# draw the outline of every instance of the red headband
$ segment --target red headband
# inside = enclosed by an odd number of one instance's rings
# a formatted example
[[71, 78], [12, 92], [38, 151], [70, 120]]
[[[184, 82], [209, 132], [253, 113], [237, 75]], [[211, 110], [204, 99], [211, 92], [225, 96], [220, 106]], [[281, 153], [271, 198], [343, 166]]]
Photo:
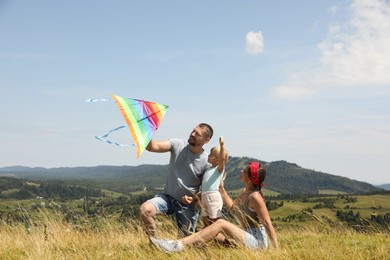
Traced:
[[260, 166], [261, 165], [257, 162], [250, 162], [249, 165], [249, 176], [252, 182], [256, 185], [260, 184], [259, 183], [259, 177], [258, 170]]

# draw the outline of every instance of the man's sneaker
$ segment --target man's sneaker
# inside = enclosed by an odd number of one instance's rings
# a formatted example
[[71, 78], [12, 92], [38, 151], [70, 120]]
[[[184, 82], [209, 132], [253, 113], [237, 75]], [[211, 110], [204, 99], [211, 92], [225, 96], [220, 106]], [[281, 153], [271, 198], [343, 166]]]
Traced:
[[150, 241], [155, 245], [165, 252], [169, 253], [174, 252], [179, 252], [184, 250], [184, 247], [181, 241], [175, 240], [161, 239], [157, 239], [153, 237], [149, 237]]

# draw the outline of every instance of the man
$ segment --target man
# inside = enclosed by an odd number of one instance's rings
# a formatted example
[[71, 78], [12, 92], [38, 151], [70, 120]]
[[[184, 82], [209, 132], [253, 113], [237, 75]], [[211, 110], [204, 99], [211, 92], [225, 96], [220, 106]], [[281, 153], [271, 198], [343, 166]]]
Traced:
[[148, 236], [155, 237], [156, 227], [153, 217], [157, 214], [164, 213], [169, 215], [175, 214], [176, 219], [179, 230], [179, 237], [188, 236], [191, 232], [195, 232], [198, 217], [198, 213], [195, 207], [195, 203], [188, 204], [181, 201], [185, 196], [189, 196], [193, 197], [198, 191], [201, 184], [203, 174], [209, 167], [207, 154], [202, 147], [210, 141], [213, 135], [213, 130], [211, 126], [205, 123], [201, 123], [193, 129], [187, 141], [183, 139], [171, 139], [163, 141], [155, 141], [151, 140], [146, 149], [151, 152], [155, 152], [159, 153], [170, 152], [171, 154], [169, 165], [169, 172], [166, 180], [164, 192], [143, 203], [140, 208], [140, 214], [141, 222]]

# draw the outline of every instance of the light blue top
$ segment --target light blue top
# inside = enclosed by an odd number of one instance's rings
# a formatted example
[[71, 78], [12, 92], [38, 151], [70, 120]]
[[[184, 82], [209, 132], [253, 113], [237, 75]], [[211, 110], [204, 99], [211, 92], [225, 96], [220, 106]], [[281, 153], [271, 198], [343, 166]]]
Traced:
[[202, 181], [202, 192], [219, 191], [219, 187], [223, 176], [225, 171], [223, 169], [222, 173], [219, 173], [218, 170], [218, 166], [215, 166], [215, 167], [208, 169], [204, 175]]

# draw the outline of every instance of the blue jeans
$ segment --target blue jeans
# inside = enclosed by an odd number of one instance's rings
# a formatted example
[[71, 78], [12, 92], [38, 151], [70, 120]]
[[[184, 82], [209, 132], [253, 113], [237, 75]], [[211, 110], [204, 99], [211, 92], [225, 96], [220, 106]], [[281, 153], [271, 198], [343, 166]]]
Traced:
[[257, 228], [252, 228], [244, 229], [245, 239], [245, 244], [248, 248], [255, 249], [259, 248], [262, 249], [267, 249], [268, 247], [268, 242], [266, 232], [264, 226]]
[[181, 236], [187, 236], [194, 232], [195, 232], [196, 227], [198, 219], [198, 215], [199, 211], [195, 211], [194, 204], [188, 205], [182, 203], [173, 198], [166, 194], [162, 193], [157, 195], [153, 198], [147, 201], [154, 205], [158, 213], [164, 213], [169, 215], [175, 214], [176, 219], [178, 228]]

